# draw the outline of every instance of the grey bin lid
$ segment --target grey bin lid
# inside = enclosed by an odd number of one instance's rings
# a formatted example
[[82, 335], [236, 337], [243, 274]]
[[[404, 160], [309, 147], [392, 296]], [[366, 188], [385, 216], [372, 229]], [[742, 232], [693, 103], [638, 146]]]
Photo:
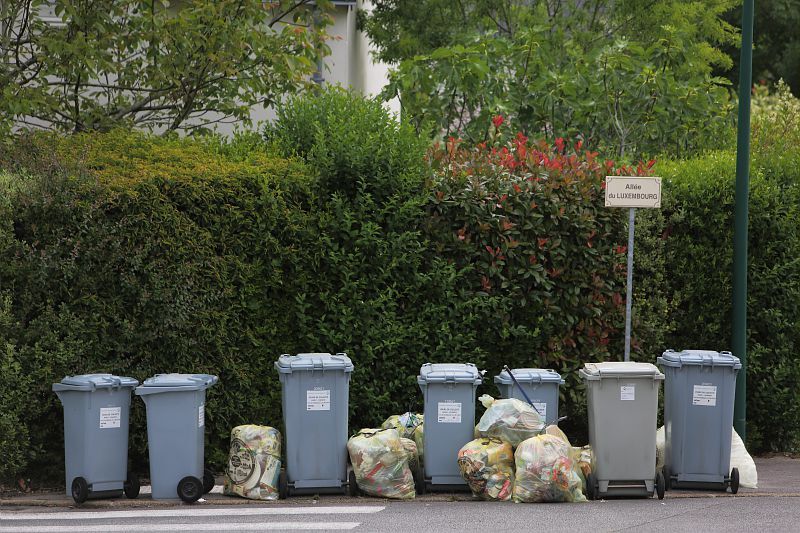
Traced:
[[139, 383], [136, 379], [104, 373], [99, 373], [95, 374], [89, 374], [72, 376], [68, 376], [62, 379], [60, 383], [53, 384], [52, 390], [57, 392], [70, 390], [83, 391], [92, 391], [98, 389], [107, 388], [136, 387]]
[[[527, 368], [511, 369], [514, 378], [520, 383], [553, 383], [564, 384], [564, 380], [562, 379], [560, 374], [553, 370], [549, 369]], [[498, 384], [508, 385], [513, 383], [513, 382], [507, 371], [503, 370], [502, 372], [494, 377], [494, 382]]]
[[339, 370], [348, 373], [353, 371], [354, 366], [346, 353], [338, 353], [334, 355], [327, 353], [303, 353], [295, 355], [283, 354], [275, 363], [275, 367], [279, 373], [285, 374], [289, 374], [295, 371], [313, 371], [317, 370], [328, 371], [334, 371]]
[[482, 383], [482, 377], [480, 372], [474, 364], [468, 363], [426, 363], [420, 367], [420, 374], [417, 378], [418, 384], [422, 385], [433, 383], [468, 383], [477, 385]]
[[720, 352], [707, 350], [685, 350], [681, 351], [667, 350], [658, 359], [658, 364], [662, 366], [679, 367], [687, 365], [731, 367], [735, 370], [741, 369], [742, 366], [740, 360], [727, 351]]
[[158, 374], [145, 380], [142, 385], [136, 388], [136, 395], [151, 394], [165, 392], [203, 390], [217, 383], [218, 377], [213, 375], [203, 374], [185, 374], [172, 373], [168, 374]]
[[638, 378], [647, 377], [657, 380], [663, 380], [664, 376], [655, 365], [649, 363], [627, 362], [602, 362], [598, 363], [586, 363], [579, 373], [585, 380], [598, 380], [606, 378]]

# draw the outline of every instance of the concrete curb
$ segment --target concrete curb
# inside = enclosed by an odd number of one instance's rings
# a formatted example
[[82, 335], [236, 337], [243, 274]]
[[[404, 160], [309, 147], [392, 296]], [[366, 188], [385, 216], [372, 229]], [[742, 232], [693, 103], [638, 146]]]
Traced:
[[[364, 503], [382, 503], [429, 502], [471, 502], [477, 500], [470, 495], [442, 493], [420, 496], [413, 500], [390, 500], [379, 498], [363, 497], [355, 498], [338, 496], [324, 496], [320, 498], [293, 498], [285, 500], [262, 501], [218, 495], [211, 495], [203, 501], [192, 504], [185, 504], [177, 500], [153, 500], [146, 496], [134, 500], [120, 499], [90, 500], [78, 507], [71, 498], [58, 494], [47, 495], [47, 497], [23, 496], [7, 498], [0, 498], [0, 508], [39, 507], [50, 508], [93, 509], [145, 509], [168, 508], [190, 505], [197, 506], [214, 506], [321, 505]], [[728, 492], [706, 492], [668, 491], [664, 500], [677, 499], [725, 498], [763, 498], [785, 497], [800, 498], [800, 492], [763, 492], [746, 490], [734, 495]]]

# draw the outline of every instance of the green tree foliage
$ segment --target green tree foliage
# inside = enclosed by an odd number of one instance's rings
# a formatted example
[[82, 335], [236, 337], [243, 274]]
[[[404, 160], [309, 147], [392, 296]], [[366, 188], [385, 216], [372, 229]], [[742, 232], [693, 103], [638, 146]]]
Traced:
[[552, 142], [557, 136], [581, 137], [589, 144], [625, 157], [668, 152], [679, 154], [714, 145], [713, 140], [729, 122], [731, 108], [724, 79], [712, 75], [713, 67], [729, 68], [732, 62], [718, 47], [735, 41], [735, 29], [720, 18], [734, 0], [649, 2], [632, 0], [625, 2], [567, 0], [552, 2], [485, 1], [407, 3], [395, 0], [375, 1], [375, 11], [361, 17], [361, 24], [379, 48], [379, 57], [397, 64], [386, 97], [398, 96], [405, 112], [419, 130], [464, 137], [476, 143], [481, 140], [493, 115], [502, 114], [527, 135], [544, 136]]
[[[755, 4], [754, 32], [753, 67], [754, 83], [765, 82], [771, 84], [783, 79], [789, 86], [795, 96], [800, 97], [800, 0], [757, 0]], [[741, 25], [741, 2], [737, 2], [738, 8], [730, 11], [725, 17], [732, 25]], [[738, 83], [738, 65], [726, 74], [733, 83]], [[729, 53], [738, 57], [738, 45], [728, 47]]]
[[[282, 0], [268, 3], [252, 0], [191, 1], [143, 0], [11, 0], [0, 2], [0, 133], [18, 123], [67, 131], [106, 130], [116, 127], [133, 125], [157, 130], [201, 131], [221, 121], [239, 121], [248, 124], [252, 105], [274, 105], [285, 93], [295, 92], [307, 86], [317, 58], [329, 50], [324, 43], [327, 17], [314, 16], [309, 0]], [[316, 1], [323, 9], [330, 3]]]

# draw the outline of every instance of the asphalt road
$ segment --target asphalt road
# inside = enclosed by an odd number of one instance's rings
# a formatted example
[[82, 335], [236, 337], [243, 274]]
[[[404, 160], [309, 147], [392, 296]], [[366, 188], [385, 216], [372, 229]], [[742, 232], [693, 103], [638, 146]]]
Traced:
[[322, 503], [314, 505], [204, 506], [180, 506], [167, 509], [75, 510], [28, 508], [0, 511], [0, 533], [15, 531], [28, 533], [105, 532], [137, 531], [141, 532], [307, 530], [399, 531], [476, 531], [485, 532], [508, 531], [668, 531], [673, 532], [800, 531], [800, 496], [745, 497], [716, 497], [597, 501], [581, 504], [520, 504], [471, 501], [399, 502], [380, 502], [380, 506], [369, 500], [356, 500], [348, 505], [333, 505]]

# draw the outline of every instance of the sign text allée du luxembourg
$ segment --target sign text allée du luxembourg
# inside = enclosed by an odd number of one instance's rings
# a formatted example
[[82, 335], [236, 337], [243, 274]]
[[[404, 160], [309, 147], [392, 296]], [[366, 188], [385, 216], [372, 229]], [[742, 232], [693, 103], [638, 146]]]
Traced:
[[605, 183], [605, 207], [641, 208], [661, 208], [661, 177], [639, 177], [607, 176]]

